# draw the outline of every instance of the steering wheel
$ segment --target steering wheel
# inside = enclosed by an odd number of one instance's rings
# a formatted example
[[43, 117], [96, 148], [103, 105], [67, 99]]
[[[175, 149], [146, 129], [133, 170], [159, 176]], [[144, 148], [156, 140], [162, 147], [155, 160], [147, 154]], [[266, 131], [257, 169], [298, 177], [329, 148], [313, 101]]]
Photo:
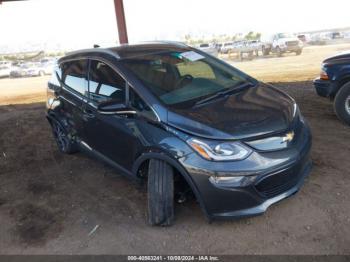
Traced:
[[175, 86], [177, 87], [175, 88], [180, 87], [185, 83], [186, 80], [188, 83], [192, 82], [193, 78], [193, 76], [188, 74], [187, 74], [183, 76], [177, 81], [177, 82]]

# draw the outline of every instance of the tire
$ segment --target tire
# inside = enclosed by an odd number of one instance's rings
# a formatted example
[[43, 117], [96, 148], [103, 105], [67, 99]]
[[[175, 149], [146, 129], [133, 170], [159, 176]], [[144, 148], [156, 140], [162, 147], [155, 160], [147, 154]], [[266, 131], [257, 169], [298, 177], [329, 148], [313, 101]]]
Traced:
[[269, 49], [265, 48], [265, 46], [262, 46], [262, 52], [264, 56], [265, 56], [269, 55], [270, 51]]
[[148, 176], [148, 223], [153, 226], [157, 225], [164, 226], [168, 226], [172, 225], [174, 218], [174, 178], [173, 171], [172, 167], [165, 162], [160, 160], [155, 159], [151, 159], [149, 163]]
[[296, 55], [300, 55], [302, 53], [302, 49], [301, 49], [297, 51], [296, 50]]
[[276, 49], [276, 53], [278, 57], [281, 57], [282, 56], [282, 52], [279, 46], [277, 46]]
[[350, 82], [349, 82], [345, 84], [344, 84], [338, 92], [335, 97], [334, 104], [334, 109], [336, 114], [338, 118], [348, 125], [350, 125]]
[[252, 51], [248, 53], [248, 58], [249, 60], [253, 60], [254, 59], [253, 55], [254, 57], [254, 51]]
[[39, 76], [41, 77], [45, 75], [46, 74], [42, 71], [39, 71]]
[[242, 62], [244, 59], [244, 53], [243, 52], [239, 52], [239, 58]]
[[54, 120], [51, 123], [52, 131], [57, 145], [60, 152], [67, 154], [72, 154], [78, 151], [77, 148], [76, 144], [70, 139], [66, 131], [59, 122], [58, 122]]

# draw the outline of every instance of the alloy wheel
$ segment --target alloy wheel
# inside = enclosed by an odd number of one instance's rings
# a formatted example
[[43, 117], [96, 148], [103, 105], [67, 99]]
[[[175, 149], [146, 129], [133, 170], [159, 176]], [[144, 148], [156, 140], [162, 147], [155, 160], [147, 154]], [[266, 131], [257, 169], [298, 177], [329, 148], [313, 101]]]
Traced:
[[350, 116], [350, 94], [345, 100], [345, 107], [346, 111]]
[[53, 124], [53, 132], [58, 146], [60, 150], [64, 152], [67, 149], [69, 141], [68, 142], [68, 138], [65, 132], [62, 127], [58, 124], [54, 123], [56, 124]]

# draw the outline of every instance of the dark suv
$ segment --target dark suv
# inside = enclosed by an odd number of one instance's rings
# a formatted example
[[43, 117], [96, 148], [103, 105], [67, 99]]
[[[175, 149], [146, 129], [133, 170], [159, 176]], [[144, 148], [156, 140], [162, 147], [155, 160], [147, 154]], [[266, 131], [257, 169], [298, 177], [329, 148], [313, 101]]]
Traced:
[[60, 151], [67, 153], [83, 150], [108, 163], [127, 176], [147, 182], [148, 194], [148, 220], [151, 225], [170, 225], [174, 217], [174, 203], [184, 199], [188, 190], [195, 196], [208, 219], [249, 216], [263, 213], [270, 205], [297, 192], [311, 169], [309, 154], [311, 143], [310, 131], [294, 100], [286, 94], [269, 85], [261, 83], [222, 61], [203, 52], [180, 43], [161, 42], [136, 45], [128, 45], [106, 49], [98, 48], [74, 52], [60, 59], [48, 86], [47, 115]]
[[323, 97], [327, 97], [334, 101], [334, 109], [339, 119], [350, 126], [350, 52], [345, 52], [328, 58], [323, 61], [320, 76], [314, 80], [314, 85], [316, 89], [318, 95]]

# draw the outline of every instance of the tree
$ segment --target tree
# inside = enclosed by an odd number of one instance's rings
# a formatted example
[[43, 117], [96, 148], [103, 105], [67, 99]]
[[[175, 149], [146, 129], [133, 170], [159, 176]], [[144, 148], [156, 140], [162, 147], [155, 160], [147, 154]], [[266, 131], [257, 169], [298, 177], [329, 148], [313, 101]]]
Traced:
[[261, 33], [255, 33], [252, 31], [251, 31], [247, 34], [246, 34], [244, 38], [247, 40], [259, 40], [261, 36]]

